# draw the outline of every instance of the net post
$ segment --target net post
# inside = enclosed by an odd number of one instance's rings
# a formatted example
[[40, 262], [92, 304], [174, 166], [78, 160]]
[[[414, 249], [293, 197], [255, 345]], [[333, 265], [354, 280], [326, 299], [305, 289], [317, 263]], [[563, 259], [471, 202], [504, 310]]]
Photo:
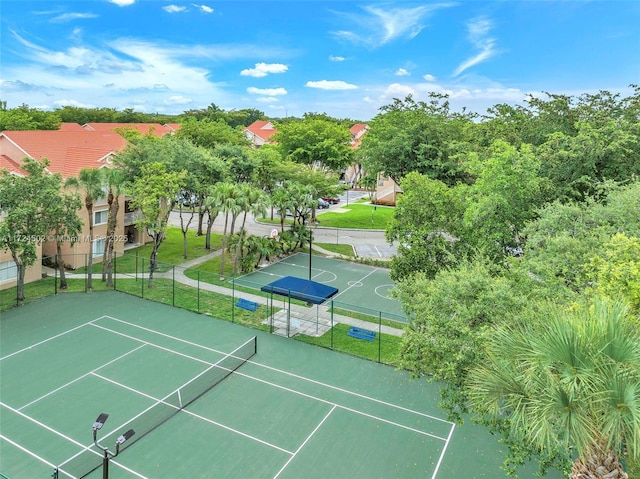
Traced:
[[232, 311], [232, 323], [236, 322], [235, 321], [235, 279], [233, 279], [231, 280], [232, 284], [232, 303], [231, 307]]
[[176, 266], [174, 265], [173, 264], [172, 271], [172, 306], [175, 307], [175, 282], [176, 284], [175, 277], [175, 270]]
[[197, 312], [200, 312], [200, 271], [198, 268], [197, 271]]

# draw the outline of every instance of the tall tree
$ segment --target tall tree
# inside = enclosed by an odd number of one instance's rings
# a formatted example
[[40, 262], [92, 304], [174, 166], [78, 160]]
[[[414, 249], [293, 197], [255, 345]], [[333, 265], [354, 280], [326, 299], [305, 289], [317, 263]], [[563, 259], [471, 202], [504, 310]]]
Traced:
[[132, 197], [132, 207], [139, 210], [139, 215], [135, 223], [138, 228], [146, 232], [153, 242], [149, 266], [148, 287], [151, 288], [153, 284], [153, 274], [157, 267], [157, 255], [160, 246], [165, 239], [169, 216], [178, 193], [181, 187], [187, 172], [174, 172], [168, 171], [164, 163], [157, 162], [141, 166], [141, 175], [134, 180], [130, 187], [129, 192]]
[[356, 153], [367, 172], [387, 176], [399, 184], [405, 176], [411, 172], [417, 172], [439, 180], [451, 187], [461, 181], [466, 181], [466, 176], [459, 159], [460, 153], [469, 147], [465, 145], [466, 133], [471, 124], [472, 115], [451, 113], [446, 96], [431, 93], [431, 100], [427, 102], [415, 101], [410, 95], [403, 100], [395, 99], [393, 103], [382, 107], [381, 112], [369, 123], [370, 131], [364, 138]]
[[254, 217], [266, 214], [268, 199], [263, 190], [244, 183], [241, 187], [244, 199], [240, 204], [242, 209], [242, 223], [239, 230], [235, 253], [232, 275], [237, 275], [239, 261], [243, 251], [245, 235], [245, 225], [248, 214], [252, 214]]
[[227, 236], [229, 224], [229, 216], [236, 216], [240, 211], [240, 201], [242, 193], [238, 185], [228, 182], [222, 182], [215, 185], [213, 194], [211, 198], [212, 208], [216, 209], [223, 213], [225, 217], [223, 232], [223, 236], [220, 260], [219, 276], [221, 281], [225, 278], [224, 270], [225, 264], [225, 254], [227, 247]]
[[352, 163], [352, 150], [350, 146], [351, 135], [347, 127], [322, 119], [310, 118], [299, 121], [287, 123], [278, 127], [278, 131], [273, 138], [283, 158], [312, 167], [335, 172], [340, 172]]
[[93, 259], [94, 253], [93, 249], [94, 245], [94, 217], [93, 213], [94, 203], [105, 196], [105, 192], [103, 188], [102, 174], [99, 169], [91, 168], [82, 168], [79, 173], [78, 178], [71, 177], [67, 179], [66, 184], [69, 186], [75, 186], [81, 189], [84, 200], [84, 204], [88, 214], [89, 240], [92, 246], [87, 261], [87, 288], [90, 292], [92, 288], [92, 281]]
[[52, 233], [53, 239], [56, 245], [56, 262], [59, 273], [59, 285], [60, 289], [67, 289], [68, 286], [65, 271], [64, 258], [62, 254], [62, 244], [67, 242], [72, 246], [78, 241], [83, 225], [82, 221], [78, 215], [78, 210], [82, 209], [82, 202], [77, 192], [67, 192], [60, 195], [59, 201], [49, 205], [46, 220]]
[[117, 220], [120, 205], [119, 201], [124, 189], [125, 181], [124, 172], [116, 168], [105, 168], [100, 170], [102, 174], [102, 179], [107, 191], [106, 197], [108, 206], [107, 229], [102, 265], [102, 281], [106, 281], [106, 286], [110, 288], [113, 284], [113, 261], [116, 236]]
[[620, 460], [625, 457], [638, 461], [640, 455], [640, 331], [630, 319], [624, 303], [596, 300], [592, 306], [562, 310], [549, 306], [543, 321], [515, 326], [505, 326], [495, 331], [489, 340], [487, 358], [470, 373], [469, 384], [474, 406], [489, 423], [504, 422], [504, 433], [508, 444], [536, 450], [543, 454], [555, 451], [568, 457], [573, 449], [577, 454], [570, 475], [571, 479], [592, 478], [610, 478], [627, 479]]
[[60, 193], [62, 182], [60, 175], [56, 174], [52, 175], [46, 169], [49, 162], [45, 159], [41, 162], [29, 158], [25, 158], [21, 167], [28, 174], [24, 176], [12, 174], [5, 170], [1, 171], [0, 182], [0, 211], [3, 215], [0, 225], [0, 248], [9, 251], [15, 263], [17, 272], [17, 290], [16, 297], [18, 301], [24, 301], [24, 280], [27, 267], [34, 264], [38, 258], [37, 249], [41, 243], [45, 241], [50, 231], [49, 217], [51, 208], [56, 208], [60, 201]]
[[461, 196], [442, 182], [418, 173], [409, 173], [401, 183], [404, 193], [399, 198], [392, 218], [385, 233], [387, 241], [398, 243], [398, 254], [392, 259], [390, 276], [396, 281], [410, 276], [419, 271], [423, 272], [432, 277], [440, 270], [455, 264], [466, 252], [467, 246], [459, 240], [462, 235], [462, 219], [466, 204]]

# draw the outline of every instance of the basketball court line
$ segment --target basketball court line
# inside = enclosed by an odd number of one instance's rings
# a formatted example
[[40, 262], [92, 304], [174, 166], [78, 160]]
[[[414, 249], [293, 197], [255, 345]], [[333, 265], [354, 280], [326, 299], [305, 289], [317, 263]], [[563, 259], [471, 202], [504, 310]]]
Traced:
[[[279, 384], [246, 374], [240, 371], [233, 371], [234, 374], [303, 396], [332, 406], [331, 410], [316, 427], [299, 448], [294, 452], [289, 451], [252, 436], [186, 410], [182, 411], [204, 421], [272, 447], [289, 454], [297, 454], [337, 407], [342, 409], [443, 441], [444, 445], [432, 477], [435, 479], [445, 454], [455, 428], [455, 424], [437, 417], [426, 414], [329, 384], [249, 360], [250, 364], [350, 395], [434, 420], [450, 424], [451, 426], [448, 436], [445, 438], [372, 415], [359, 410], [342, 405], [283, 386]], [[225, 355], [222, 351], [155, 330], [112, 317], [107, 314], [93, 320], [11, 354], [12, 355], [25, 351], [80, 328], [88, 325], [141, 342], [142, 345], [110, 361], [88, 373], [68, 383], [70, 384], [90, 374], [158, 402], [151, 407], [163, 401], [142, 392], [121, 384], [99, 375], [95, 371], [139, 349], [145, 345], [156, 347], [171, 353], [213, 366], [215, 364], [185, 354], [111, 329], [94, 323], [101, 319], [108, 319], [199, 348]], [[85, 446], [60, 433], [15, 409], [1, 403], [0, 404], [58, 435], [85, 449], [100, 454], [90, 449], [93, 445]], [[67, 385], [64, 385], [29, 403], [31, 404], [58, 391]], [[293, 458], [292, 456], [275, 477], [279, 476]], [[139, 477], [145, 477], [133, 471], [129, 471]], [[122, 427], [135, 419], [128, 420]], [[34, 453], [28, 452], [36, 457]]]

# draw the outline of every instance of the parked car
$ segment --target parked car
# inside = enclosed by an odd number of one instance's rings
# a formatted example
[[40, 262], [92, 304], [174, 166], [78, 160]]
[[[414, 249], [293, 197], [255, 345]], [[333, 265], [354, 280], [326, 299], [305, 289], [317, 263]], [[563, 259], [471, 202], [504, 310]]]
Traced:
[[322, 197], [321, 199], [325, 201], [330, 204], [338, 204], [340, 201], [341, 200], [337, 197]]
[[320, 198], [319, 200], [318, 198], [318, 208], [322, 209], [326, 209], [330, 207], [330, 204], [326, 201], [324, 199]]

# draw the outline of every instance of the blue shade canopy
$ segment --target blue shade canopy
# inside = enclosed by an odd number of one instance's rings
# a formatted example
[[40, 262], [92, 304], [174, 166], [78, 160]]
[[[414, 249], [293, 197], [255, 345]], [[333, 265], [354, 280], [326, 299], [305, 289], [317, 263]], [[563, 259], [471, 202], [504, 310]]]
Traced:
[[291, 276], [287, 276], [261, 287], [261, 291], [276, 294], [301, 300], [309, 303], [320, 304], [338, 293], [338, 289], [313, 281]]

